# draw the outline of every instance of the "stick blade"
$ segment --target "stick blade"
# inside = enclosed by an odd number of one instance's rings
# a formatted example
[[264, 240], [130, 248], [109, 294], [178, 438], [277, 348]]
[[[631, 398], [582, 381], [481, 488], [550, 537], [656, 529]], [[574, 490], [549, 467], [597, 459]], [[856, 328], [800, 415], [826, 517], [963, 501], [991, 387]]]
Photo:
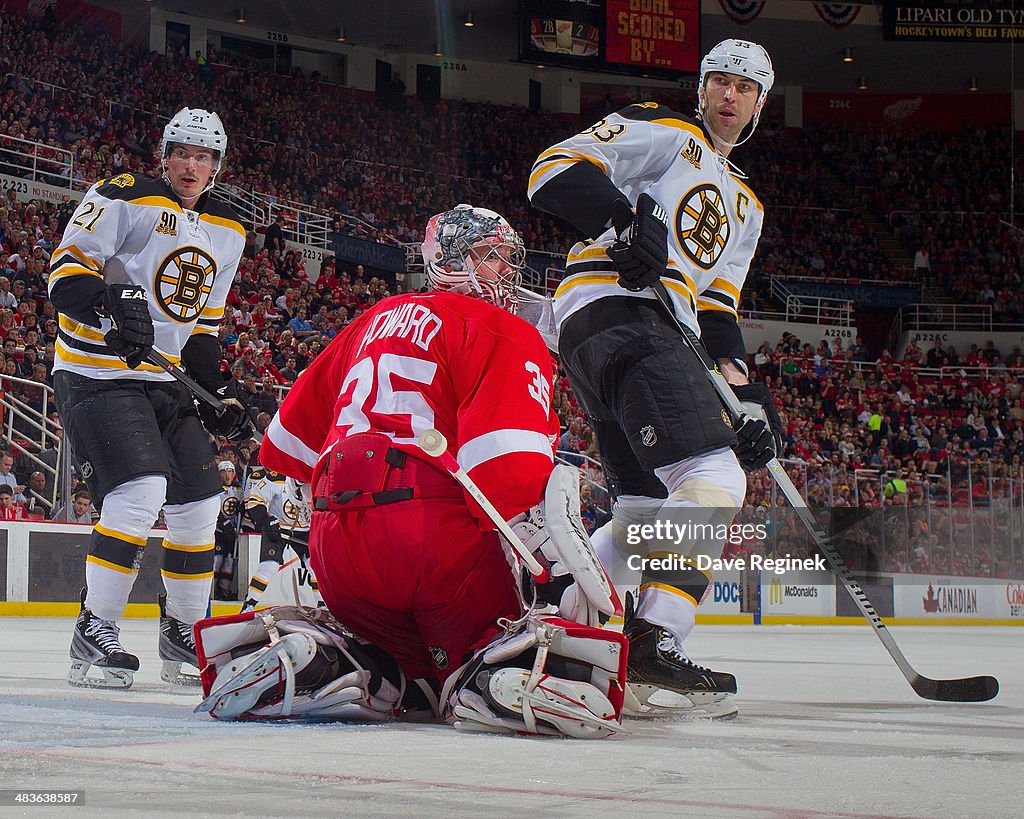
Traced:
[[988, 701], [996, 697], [999, 691], [999, 684], [995, 677], [985, 675], [959, 679], [937, 680], [931, 679], [918, 675], [911, 683], [914, 690], [920, 697], [931, 700], [949, 702], [981, 702]]

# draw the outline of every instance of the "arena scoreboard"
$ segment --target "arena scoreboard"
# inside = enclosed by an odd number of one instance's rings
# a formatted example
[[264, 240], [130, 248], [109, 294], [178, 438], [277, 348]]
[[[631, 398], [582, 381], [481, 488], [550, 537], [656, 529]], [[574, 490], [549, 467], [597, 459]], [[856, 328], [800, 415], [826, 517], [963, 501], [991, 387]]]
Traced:
[[700, 0], [522, 0], [520, 7], [520, 60], [529, 62], [585, 70], [673, 78], [698, 72], [700, 56]]

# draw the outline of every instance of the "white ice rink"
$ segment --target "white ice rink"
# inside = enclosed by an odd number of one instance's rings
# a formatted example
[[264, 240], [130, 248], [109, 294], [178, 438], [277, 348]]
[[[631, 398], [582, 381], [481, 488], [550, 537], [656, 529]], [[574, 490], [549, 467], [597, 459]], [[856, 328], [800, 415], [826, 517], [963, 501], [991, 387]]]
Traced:
[[[72, 621], [68, 619], [0, 617], [0, 789], [58, 789], [84, 791], [85, 806], [61, 811], [72, 816], [445, 816], [580, 815], [731, 817], [911, 816], [1021, 817], [1024, 808], [1024, 628], [897, 628], [893, 634], [915, 668], [929, 677], [958, 677], [990, 672], [1003, 686], [994, 702], [971, 705], [932, 703], [917, 698], [868, 627], [698, 627], [687, 646], [694, 658], [737, 674], [741, 715], [734, 722], [684, 721], [629, 722], [632, 733], [622, 739], [590, 742], [465, 735], [445, 726], [226, 724], [191, 712], [199, 697], [170, 691], [158, 678], [156, 621], [125, 620], [121, 641], [143, 661], [133, 689], [117, 693], [69, 688], [64, 680]], [[0, 815], [52, 815], [55, 808], [0, 808]]]

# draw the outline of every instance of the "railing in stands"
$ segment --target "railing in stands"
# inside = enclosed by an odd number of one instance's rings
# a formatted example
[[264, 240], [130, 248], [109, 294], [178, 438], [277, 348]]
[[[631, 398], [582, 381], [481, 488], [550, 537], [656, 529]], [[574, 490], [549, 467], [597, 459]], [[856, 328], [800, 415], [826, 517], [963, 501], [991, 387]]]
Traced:
[[[785, 280], [778, 276], [770, 276], [770, 296], [785, 304], [784, 321], [807, 322], [825, 325], [851, 326], [853, 322], [853, 303], [848, 300], [794, 294], [788, 286]], [[811, 281], [817, 281], [817, 279], [801, 279]]]
[[887, 345], [889, 349], [895, 349], [904, 333], [912, 331], [938, 331], [1019, 332], [1022, 325], [1018, 322], [997, 322], [993, 320], [993, 311], [990, 305], [978, 304], [972, 305], [950, 304], [924, 304], [916, 303], [903, 306], [897, 313], [890, 330]]
[[5, 174], [56, 187], [72, 189], [74, 185], [74, 156], [72, 152], [8, 134], [0, 134], [0, 173]]
[[[33, 493], [51, 511], [59, 499], [69, 498], [72, 485], [72, 473], [69, 447], [65, 446], [61, 426], [50, 419], [50, 414], [56, 409], [53, 390], [48, 384], [13, 376], [3, 376], [0, 380], [0, 415], [3, 421], [1, 438], [6, 442], [12, 455], [21, 455], [47, 476], [47, 484], [53, 488], [48, 497]], [[57, 455], [52, 464], [41, 456], [47, 449], [56, 449]], [[70, 504], [66, 503], [62, 506], [68, 511]]]

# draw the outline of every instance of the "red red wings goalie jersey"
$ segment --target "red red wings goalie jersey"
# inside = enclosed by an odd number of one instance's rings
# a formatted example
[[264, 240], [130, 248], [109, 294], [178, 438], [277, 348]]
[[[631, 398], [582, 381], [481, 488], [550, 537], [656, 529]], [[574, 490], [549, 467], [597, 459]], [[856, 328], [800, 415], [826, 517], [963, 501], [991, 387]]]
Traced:
[[[540, 501], [552, 464], [559, 423], [550, 405], [552, 377], [550, 356], [537, 330], [522, 320], [490, 304], [458, 294], [432, 293], [387, 298], [357, 319], [301, 374], [270, 426], [259, 455], [264, 466], [314, 485], [335, 443], [357, 433], [378, 432], [391, 438], [395, 447], [421, 459], [426, 457], [415, 443], [421, 433], [433, 427], [448, 437], [449, 450], [506, 520]], [[480, 510], [478, 514], [483, 529], [494, 528]]]

